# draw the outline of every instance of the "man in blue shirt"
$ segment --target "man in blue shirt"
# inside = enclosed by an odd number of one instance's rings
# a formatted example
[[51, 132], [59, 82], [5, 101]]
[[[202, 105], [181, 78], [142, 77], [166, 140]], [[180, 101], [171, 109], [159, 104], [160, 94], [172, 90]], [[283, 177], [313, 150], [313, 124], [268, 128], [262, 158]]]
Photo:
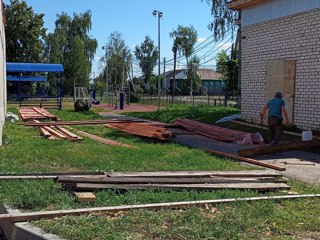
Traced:
[[269, 108], [268, 118], [269, 134], [269, 144], [277, 144], [283, 131], [282, 123], [283, 121], [283, 116], [284, 118], [286, 127], [287, 126], [289, 126], [289, 122], [287, 113], [285, 109], [285, 103], [283, 99], [282, 98], [283, 96], [281, 92], [277, 92], [274, 98], [268, 101], [268, 102], [263, 108], [261, 114], [260, 112], [261, 121], [261, 125], [263, 122], [263, 118], [264, 120], [266, 112]]

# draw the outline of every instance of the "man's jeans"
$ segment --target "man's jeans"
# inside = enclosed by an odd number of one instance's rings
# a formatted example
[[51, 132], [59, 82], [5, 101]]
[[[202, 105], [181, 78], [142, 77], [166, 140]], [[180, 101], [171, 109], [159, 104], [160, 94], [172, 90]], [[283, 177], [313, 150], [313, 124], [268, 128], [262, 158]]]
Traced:
[[282, 124], [283, 120], [276, 117], [270, 117], [268, 118], [269, 134], [269, 144], [277, 144], [280, 139], [281, 135], [283, 131], [283, 127]]

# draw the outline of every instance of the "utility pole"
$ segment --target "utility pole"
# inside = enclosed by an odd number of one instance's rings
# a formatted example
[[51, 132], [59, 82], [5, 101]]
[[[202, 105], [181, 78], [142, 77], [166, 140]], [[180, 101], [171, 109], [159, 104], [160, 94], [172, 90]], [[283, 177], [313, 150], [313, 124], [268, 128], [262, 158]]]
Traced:
[[152, 14], [158, 17], [158, 54], [159, 52], [158, 57], [158, 110], [160, 110], [161, 96], [161, 88], [160, 71], [160, 19], [163, 15], [163, 13], [159, 11], [155, 10], [153, 10]]
[[166, 94], [166, 59], [164, 56], [163, 63], [164, 63], [163, 68], [163, 88], [165, 91]]

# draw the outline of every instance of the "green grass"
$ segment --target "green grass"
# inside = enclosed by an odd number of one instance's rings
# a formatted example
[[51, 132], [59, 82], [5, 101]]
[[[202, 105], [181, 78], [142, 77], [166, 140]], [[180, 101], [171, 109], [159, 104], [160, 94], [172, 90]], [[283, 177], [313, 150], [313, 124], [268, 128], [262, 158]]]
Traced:
[[163, 122], [172, 123], [178, 118], [185, 118], [198, 120], [204, 122], [214, 122], [225, 116], [235, 114], [240, 112], [239, 109], [230, 107], [215, 107], [204, 105], [191, 106], [187, 105], [171, 105], [159, 111], [138, 113], [136, 112], [126, 113], [126, 115], [149, 119], [153, 120], [157, 120]]
[[[76, 217], [65, 217], [52, 220], [44, 220], [33, 223], [41, 227], [47, 232], [54, 233], [67, 239], [264, 239], [291, 239], [289, 233], [298, 234], [303, 234], [307, 231], [315, 231], [319, 225], [320, 207], [319, 200], [301, 200], [285, 201], [278, 203], [271, 201], [257, 203], [223, 204], [216, 206], [218, 210], [211, 213], [211, 207], [205, 208], [192, 207], [185, 210], [133, 211], [115, 216], [95, 215]], [[85, 139], [81, 142], [72, 142], [65, 140], [50, 140], [42, 138], [36, 128], [26, 127], [17, 123], [6, 123], [4, 130], [4, 139], [6, 144], [0, 148], [0, 173], [9, 173], [87, 171], [148, 171], [171, 170], [242, 170], [251, 168], [227, 159], [210, 155], [199, 149], [194, 149], [167, 142], [163, 143], [148, 141], [111, 130], [101, 126], [80, 126], [74, 127], [100, 136], [137, 146], [137, 150], [104, 145], [89, 139]], [[120, 205], [213, 199], [240, 197], [262, 196], [266, 194], [249, 191], [234, 191], [230, 190], [210, 191], [133, 191], [121, 192], [110, 190], [96, 192], [97, 201], [92, 204], [75, 202], [73, 194], [62, 189], [61, 185], [50, 180], [0, 181], [0, 202], [25, 211], [51, 210]], [[178, 117], [185, 117], [206, 122], [213, 122], [224, 116], [237, 113], [238, 109], [231, 108], [199, 106], [195, 107], [179, 106], [170, 107], [153, 113], [131, 113], [131, 115], [167, 122], [172, 122]], [[58, 116], [62, 120], [74, 120], [101, 119], [96, 110], [82, 113], [73, 113], [71, 103], [67, 108], [61, 111], [50, 111]], [[319, 193], [320, 187], [312, 187], [296, 181], [289, 181], [293, 191], [301, 193]], [[274, 192], [267, 195], [277, 195], [285, 193]], [[12, 107], [8, 111], [17, 112]]]

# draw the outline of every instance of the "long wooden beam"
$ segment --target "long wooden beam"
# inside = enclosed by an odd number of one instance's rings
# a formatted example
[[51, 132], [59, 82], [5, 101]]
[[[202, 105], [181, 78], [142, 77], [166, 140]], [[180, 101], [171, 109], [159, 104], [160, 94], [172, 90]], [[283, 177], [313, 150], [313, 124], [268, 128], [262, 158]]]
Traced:
[[[275, 177], [253, 178], [236, 178], [216, 177], [212, 177], [196, 178], [192, 177], [186, 178], [169, 178], [147, 177], [125, 177], [121, 178], [117, 177], [113, 178], [114, 177], [104, 177], [104, 176], [92, 178], [93, 177], [80, 176], [76, 177], [72, 176], [59, 176], [56, 182], [63, 183], [105, 183], [128, 184], [143, 184], [150, 183], [173, 184], [190, 184], [195, 183], [199, 184], [210, 183], [252, 183], [271, 182], [275, 182], [280, 183]], [[286, 181], [280, 181], [283, 182], [288, 182]]]
[[147, 172], [108, 172], [104, 173], [109, 177], [209, 177], [213, 176], [241, 178], [244, 177], [272, 177], [281, 176], [281, 174], [277, 172], [273, 171], [263, 170], [247, 170], [243, 171], [169, 171]]
[[62, 121], [44, 122], [37, 122], [39, 123], [33, 122], [27, 122], [23, 123], [23, 125], [28, 126], [38, 126], [36, 127], [43, 126], [48, 126], [67, 125], [92, 125], [99, 124], [116, 123], [135, 122], [143, 122], [145, 121], [133, 120], [84, 120], [80, 121]]
[[233, 154], [227, 153], [222, 152], [213, 150], [205, 150], [209, 153], [218, 155], [233, 159], [244, 162], [250, 163], [255, 165], [262, 166], [268, 168], [269, 168], [280, 171], [284, 171], [287, 169], [276, 165], [271, 164], [249, 158], [244, 157]]
[[37, 212], [6, 214], [0, 214], [0, 222], [6, 221], [19, 222], [34, 220], [45, 219], [50, 219], [58, 217], [67, 216], [75, 216], [85, 214], [100, 213], [98, 212], [110, 213], [122, 211], [126, 211], [136, 209], [148, 209], [152, 210], [165, 209], [171, 209], [182, 208], [190, 206], [199, 206], [211, 204], [219, 204], [239, 202], [249, 202], [265, 200], [285, 200], [303, 198], [315, 198], [320, 197], [320, 194], [307, 194], [303, 195], [294, 195], [274, 196], [260, 197], [238, 198], [225, 199], [205, 200], [194, 201], [174, 202], [159, 203], [147, 204], [129, 205], [115, 206], [105, 207], [87, 208], [66, 210], [46, 211], [41, 211]]
[[257, 183], [217, 183], [195, 184], [150, 184], [152, 183], [146, 184], [104, 184], [82, 183], [77, 183], [70, 186], [78, 190], [86, 190], [109, 189], [113, 189], [128, 190], [132, 189], [137, 190], [146, 190], [150, 189], [161, 190], [219, 190], [223, 189], [252, 190], [262, 192], [272, 191], [279, 190], [290, 190], [290, 186], [284, 183], [269, 183], [263, 182]]
[[243, 149], [238, 150], [238, 154], [241, 156], [246, 157], [255, 156], [253, 155], [270, 154], [280, 152], [290, 151], [301, 150], [317, 146], [320, 146], [320, 141], [318, 140], [313, 140], [311, 141], [303, 141], [288, 143], [283, 144], [271, 145], [253, 148]]

